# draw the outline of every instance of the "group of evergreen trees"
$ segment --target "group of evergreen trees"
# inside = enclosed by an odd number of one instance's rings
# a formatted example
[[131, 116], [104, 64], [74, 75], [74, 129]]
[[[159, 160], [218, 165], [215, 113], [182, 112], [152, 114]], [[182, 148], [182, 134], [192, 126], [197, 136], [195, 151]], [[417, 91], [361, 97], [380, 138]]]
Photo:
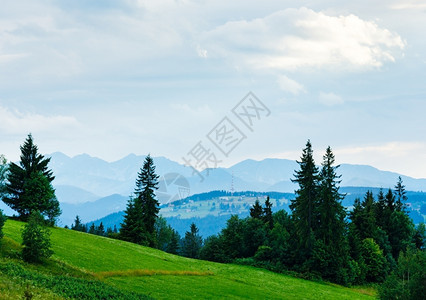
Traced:
[[[78, 215], [77, 215], [70, 229], [73, 230], [87, 233], [96, 235], [109, 237], [112, 238], [117, 238], [118, 236], [118, 231], [115, 224], [113, 228], [109, 227], [105, 230], [105, 228], [102, 222], [97, 226], [93, 223], [91, 223], [89, 227], [88, 224], [84, 224]], [[66, 229], [69, 226], [65, 226]]]
[[321, 274], [323, 278], [346, 284], [349, 261], [347, 242], [345, 238], [345, 222], [346, 212], [340, 201], [345, 197], [339, 191], [340, 176], [335, 172], [339, 166], [335, 166], [335, 158], [330, 146], [323, 157], [322, 166], [320, 170], [316, 167], [313, 157], [313, 149], [309, 140], [298, 163], [301, 169], [296, 171], [294, 181], [299, 185], [295, 199], [291, 201], [292, 218], [295, 232], [294, 248], [298, 254], [294, 259], [295, 266], [303, 271], [315, 272]]
[[405, 209], [406, 193], [400, 177], [394, 191], [390, 190], [385, 195], [381, 191], [377, 196], [377, 202], [371, 192], [367, 192], [364, 201], [356, 200], [352, 211], [348, 214], [342, 204], [344, 195], [339, 192], [340, 177], [337, 172], [334, 155], [330, 147], [327, 148], [320, 169], [315, 165], [311, 143], [308, 140], [293, 180], [298, 186], [295, 199], [290, 202], [291, 216], [282, 210], [272, 214], [269, 197], [262, 208], [258, 200], [250, 210], [250, 217], [243, 219], [233, 215], [228, 221], [227, 225], [219, 234], [206, 239], [200, 253], [200, 258], [220, 262], [236, 262], [264, 266], [276, 271], [291, 270], [310, 277], [320, 278], [343, 284], [363, 284], [367, 282], [383, 282], [388, 274], [398, 268], [397, 262], [400, 255], [409, 249], [417, 249], [424, 254], [425, 242], [424, 224], [415, 228]]

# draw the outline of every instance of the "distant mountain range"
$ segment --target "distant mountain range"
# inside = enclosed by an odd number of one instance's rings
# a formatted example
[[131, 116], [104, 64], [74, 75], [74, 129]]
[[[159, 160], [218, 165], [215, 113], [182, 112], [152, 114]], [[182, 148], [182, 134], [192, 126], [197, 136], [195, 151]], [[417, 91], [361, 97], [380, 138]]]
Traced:
[[[163, 157], [154, 157], [157, 174], [163, 179], [159, 198], [163, 203], [168, 201], [172, 192], [167, 189], [175, 186], [166, 182], [181, 178], [181, 183], [175, 185], [186, 189], [186, 196], [213, 190], [229, 190], [233, 187], [235, 191], [243, 191], [247, 190], [260, 191], [294, 192], [296, 186], [290, 181], [298, 165], [295, 161], [284, 159], [265, 159], [261, 161], [245, 160], [228, 168], [219, 168], [202, 171], [203, 180], [189, 167]], [[51, 154], [51, 161], [50, 165], [56, 177], [54, 183], [60, 202], [77, 203], [92, 201], [114, 194], [129, 196], [133, 191], [136, 178], [146, 156], [129, 155], [120, 160], [113, 162], [109, 162], [84, 154], [71, 158], [60, 152]], [[342, 164], [338, 170], [342, 177], [341, 186], [370, 187], [381, 187], [386, 188], [395, 186], [398, 176], [402, 177], [407, 190], [416, 191], [426, 191], [426, 179], [417, 179], [393, 172], [383, 171], [367, 165], [358, 165]]]
[[[135, 180], [146, 156], [131, 154], [115, 162], [108, 162], [98, 158], [83, 154], [71, 158], [61, 152], [56, 152], [51, 155], [51, 161], [50, 166], [55, 174], [54, 186], [63, 211], [61, 219], [63, 224], [70, 224], [70, 217], [78, 214], [87, 221], [101, 217], [107, 214], [124, 210], [128, 198], [134, 190]], [[157, 173], [160, 177], [160, 188], [157, 193], [159, 200], [163, 204], [184, 198], [191, 195], [216, 190], [253, 191], [262, 192], [273, 191], [285, 193], [293, 193], [297, 186], [290, 181], [298, 165], [295, 161], [284, 159], [245, 160], [228, 168], [219, 168], [205, 170], [199, 174], [189, 167], [164, 157], [153, 157]], [[414, 191], [426, 191], [426, 179], [417, 179], [392, 172], [382, 171], [367, 165], [358, 165], [342, 164], [338, 170], [342, 177], [341, 187], [375, 187], [392, 188], [397, 181], [398, 176], [402, 177], [407, 190]], [[4, 203], [0, 203], [0, 208], [5, 209]]]

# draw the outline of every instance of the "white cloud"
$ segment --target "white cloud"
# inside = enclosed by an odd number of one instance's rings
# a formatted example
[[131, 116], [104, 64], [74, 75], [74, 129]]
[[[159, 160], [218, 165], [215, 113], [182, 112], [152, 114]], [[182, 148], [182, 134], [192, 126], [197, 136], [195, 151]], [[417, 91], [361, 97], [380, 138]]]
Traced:
[[297, 95], [303, 92], [307, 92], [306, 91], [303, 85], [292, 79], [284, 75], [280, 75], [277, 80], [279, 85], [282, 90], [288, 92], [292, 94]]
[[340, 96], [333, 93], [330, 93], [320, 92], [319, 97], [319, 101], [323, 104], [328, 106], [332, 106], [342, 104], [344, 103], [344, 100]]
[[63, 116], [59, 115], [53, 116], [46, 116], [34, 113], [26, 113], [15, 110], [12, 111], [6, 108], [0, 106], [0, 133], [5, 134], [26, 134], [30, 132], [43, 132], [47, 131], [52, 132], [52, 131], [56, 132], [64, 128], [75, 127], [79, 125], [75, 118], [68, 116]]
[[228, 57], [255, 68], [265, 68], [287, 70], [294, 70], [302, 68], [316, 68], [329, 67], [341, 69], [362, 69], [381, 66], [388, 61], [395, 61], [396, 51], [405, 48], [405, 43], [399, 35], [388, 30], [380, 27], [374, 22], [364, 20], [354, 15], [331, 16], [305, 8], [298, 9], [288, 9], [276, 12], [268, 16], [248, 21], [232, 21], [225, 24], [203, 34], [200, 45], [209, 52], [209, 56]]

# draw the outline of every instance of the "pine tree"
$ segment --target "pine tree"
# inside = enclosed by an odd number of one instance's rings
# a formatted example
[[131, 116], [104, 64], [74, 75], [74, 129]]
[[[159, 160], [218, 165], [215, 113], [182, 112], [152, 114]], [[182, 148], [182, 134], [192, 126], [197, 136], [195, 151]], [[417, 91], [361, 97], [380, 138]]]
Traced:
[[155, 190], [158, 189], [158, 180], [159, 176], [155, 174], [155, 166], [153, 160], [149, 154], [145, 160], [142, 168], [138, 175], [136, 182], [135, 194], [135, 198], [130, 198], [125, 212], [124, 219], [120, 231], [120, 237], [125, 240], [135, 243], [146, 245], [153, 247], [155, 246], [155, 224], [159, 211], [159, 203], [155, 195]]
[[361, 204], [362, 206], [361, 219], [359, 231], [361, 234], [362, 239], [369, 238], [375, 238], [377, 231], [376, 219], [375, 214], [375, 202], [374, 197], [372, 191], [367, 191], [364, 200]]
[[295, 172], [295, 179], [291, 180], [299, 185], [299, 189], [295, 191], [296, 197], [291, 203], [290, 207], [292, 211], [292, 215], [297, 236], [298, 236], [298, 249], [294, 249], [300, 254], [299, 257], [303, 263], [305, 261], [310, 257], [311, 257], [315, 239], [314, 234], [317, 227], [317, 214], [315, 209], [317, 202], [319, 186], [318, 182], [319, 180], [318, 169], [315, 165], [313, 154], [312, 146], [309, 139], [304, 150], [303, 151], [301, 161], [297, 161], [301, 169]]
[[26, 224], [22, 233], [22, 244], [24, 247], [22, 251], [22, 256], [25, 261], [30, 262], [41, 262], [45, 258], [49, 258], [54, 252], [49, 248], [51, 247], [50, 238], [50, 233], [49, 229], [45, 226], [45, 222], [42, 215], [38, 211], [33, 211], [28, 219], [28, 223]]
[[386, 216], [386, 210], [387, 208], [386, 199], [382, 189], [381, 188], [377, 196], [377, 201], [375, 206], [376, 222], [379, 227], [386, 231], [387, 229], [388, 221], [388, 216]]
[[81, 220], [78, 215], [77, 215], [75, 219], [74, 224], [71, 225], [71, 229], [77, 231], [84, 231], [83, 228], [84, 230], [84, 225], [81, 221]]
[[138, 197], [141, 201], [142, 206], [143, 220], [148, 236], [149, 245], [152, 247], [155, 245], [155, 228], [154, 228], [156, 219], [157, 219], [159, 211], [159, 203], [155, 195], [155, 191], [158, 187], [159, 182], [158, 181], [159, 176], [155, 172], [155, 168], [154, 161], [149, 154], [146, 158], [142, 169], [138, 176], [138, 179], [136, 183], [136, 193]]
[[385, 197], [387, 212], [390, 215], [396, 208], [395, 197], [391, 189], [389, 189]]
[[399, 175], [397, 184], [395, 186], [395, 191], [394, 191], [396, 199], [396, 210], [401, 211], [405, 209], [405, 202], [406, 202], [408, 198], [406, 195], [405, 187], [403, 184], [402, 178]]
[[172, 234], [169, 242], [166, 249], [166, 252], [173, 254], [178, 254], [179, 252], [179, 248], [180, 236], [178, 232], [173, 229], [172, 230]]
[[343, 235], [344, 227], [345, 227], [344, 220], [346, 213], [344, 208], [340, 202], [344, 199], [344, 195], [339, 193], [339, 186], [341, 175], [337, 175], [336, 171], [339, 166], [334, 166], [335, 158], [333, 153], [330, 147], [328, 147], [324, 156], [320, 176], [321, 181], [317, 207], [318, 212], [319, 224], [317, 230], [317, 236], [325, 241], [326, 244], [330, 244], [333, 240], [333, 237]]
[[97, 235], [104, 236], [105, 234], [105, 229], [103, 223], [101, 222], [99, 226], [96, 229], [96, 233]]
[[198, 232], [199, 231], [195, 223], [192, 223], [190, 227], [190, 231], [187, 231], [183, 240], [183, 244], [182, 251], [183, 256], [191, 258], [198, 258], [202, 247], [202, 239]]
[[263, 210], [258, 199], [257, 198], [253, 206], [253, 207], [250, 208], [250, 215], [252, 218], [261, 219], [263, 215]]
[[137, 201], [132, 197], [130, 197], [124, 215], [123, 223], [121, 225], [119, 235], [120, 239], [134, 243], [144, 245], [148, 245], [143, 220], [142, 210], [141, 205], [141, 201]]
[[263, 217], [264, 221], [268, 226], [269, 229], [272, 230], [274, 226], [274, 223], [272, 209], [272, 204], [268, 195], [267, 198], [265, 202], [265, 206], [263, 210]]
[[[47, 168], [51, 158], [44, 158], [44, 156], [38, 153], [38, 147], [34, 144], [33, 139], [30, 133], [24, 143], [20, 148], [21, 150], [20, 164], [18, 165], [12, 162], [9, 166], [6, 188], [7, 196], [3, 198], [4, 202], [18, 213], [22, 219], [26, 220], [33, 209], [37, 210], [51, 219], [55, 218], [60, 214], [59, 203], [54, 195], [54, 191], [51, 183], [54, 179], [53, 172]], [[36, 196], [32, 196], [32, 193], [37, 190]]]
[[346, 283], [346, 278], [342, 278], [341, 274], [343, 274], [349, 263], [349, 257], [348, 246], [346, 238], [346, 225], [345, 220], [346, 212], [341, 202], [345, 195], [339, 193], [339, 185], [341, 176], [336, 174], [336, 171], [339, 166], [334, 166], [335, 158], [333, 152], [329, 146], [323, 158], [322, 168], [320, 174], [320, 187], [317, 207], [319, 223], [315, 233], [316, 238], [318, 242], [315, 247], [315, 259], [314, 268], [321, 273], [323, 277], [336, 282], [342, 283]]
[[88, 233], [93, 234], [97, 233], [96, 232], [96, 228], [94, 223], [92, 223], [89, 229]]

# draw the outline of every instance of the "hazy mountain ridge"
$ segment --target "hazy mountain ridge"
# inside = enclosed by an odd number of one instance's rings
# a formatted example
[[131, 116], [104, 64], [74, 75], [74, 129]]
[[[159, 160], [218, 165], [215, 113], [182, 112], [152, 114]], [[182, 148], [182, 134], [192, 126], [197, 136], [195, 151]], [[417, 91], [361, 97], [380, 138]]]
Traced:
[[[209, 169], [202, 172], [203, 180], [190, 168], [164, 157], [154, 157], [157, 173], [161, 176], [172, 173], [179, 174], [186, 178], [189, 189], [189, 194], [195, 194], [215, 190], [231, 190], [232, 182], [235, 191], [241, 191], [249, 190], [260, 191], [294, 192], [296, 185], [289, 180], [293, 178], [294, 170], [299, 167], [295, 161], [284, 159], [265, 159], [261, 161], [245, 160], [228, 168]], [[80, 202], [78, 198], [85, 191], [99, 197], [104, 197], [114, 194], [120, 194], [127, 197], [133, 192], [135, 180], [146, 156], [131, 154], [117, 161], [110, 163], [95, 157], [84, 154], [71, 158], [59, 152], [51, 154], [52, 159], [50, 165], [56, 177], [54, 184], [59, 191], [64, 186], [79, 188], [80, 195], [76, 195], [76, 199], [72, 202], [72, 196], [68, 195], [66, 199], [60, 192], [58, 197], [61, 202], [75, 203]], [[426, 190], [426, 179], [417, 179], [392, 172], [378, 170], [371, 166], [342, 164], [338, 171], [342, 176], [341, 186], [363, 186], [388, 188], [395, 186], [398, 176], [402, 177], [407, 190], [418, 191]]]
[[[146, 156], [132, 154], [113, 162], [107, 162], [101, 159], [84, 154], [76, 156], [72, 158], [60, 152], [56, 152], [51, 155], [51, 161], [50, 165], [56, 178], [53, 182], [63, 213], [60, 219], [63, 225], [71, 223], [76, 214], [80, 215], [84, 221], [91, 221], [125, 209], [127, 200], [134, 190], [135, 180]], [[230, 191], [233, 184], [234, 191], [245, 191], [293, 193], [297, 186], [291, 182], [294, 172], [299, 167], [295, 161], [283, 159], [265, 159], [261, 161], [245, 160], [228, 168], [219, 168], [202, 171], [204, 181], [190, 168], [164, 157], [154, 157], [157, 173], [161, 176], [168, 174], [181, 175], [189, 188], [184, 194], [174, 196], [181, 198], [191, 195], [217, 190], [225, 190]], [[403, 179], [408, 191], [426, 191], [426, 179], [417, 179], [391, 172], [379, 170], [371, 166], [342, 164], [338, 171], [342, 176], [341, 187], [348, 187], [393, 188], [399, 175]], [[169, 202], [181, 185], [169, 190], [163, 184], [157, 195], [162, 204]], [[1, 202], [0, 208], [4, 209], [6, 213], [11, 214], [11, 210]], [[349, 195], [345, 201], [354, 200]], [[348, 207], [351, 203], [346, 202]]]

